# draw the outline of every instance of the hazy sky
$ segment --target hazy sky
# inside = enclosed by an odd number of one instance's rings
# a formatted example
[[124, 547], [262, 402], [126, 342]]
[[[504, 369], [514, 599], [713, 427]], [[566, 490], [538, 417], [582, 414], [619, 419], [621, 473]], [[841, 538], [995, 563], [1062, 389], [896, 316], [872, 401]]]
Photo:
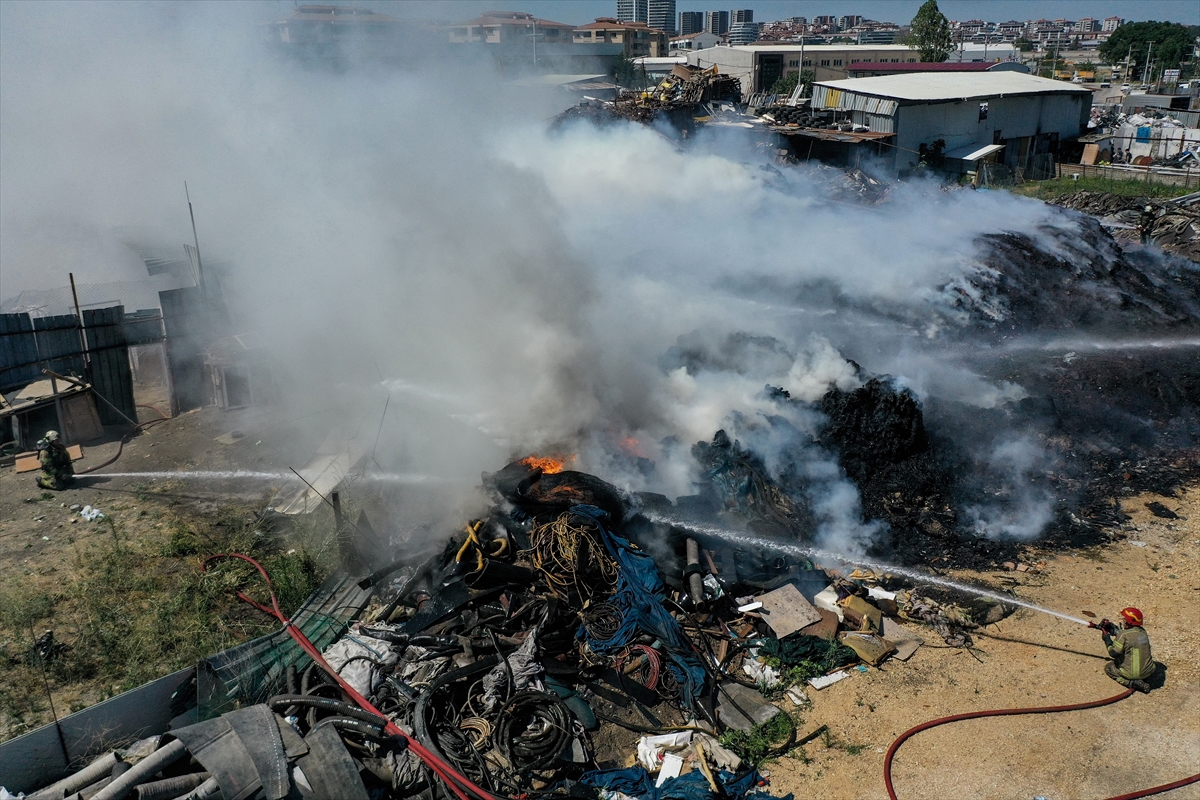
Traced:
[[[1195, 0], [945, 0], [938, 5], [950, 19], [981, 19], [998, 21], [1061, 17], [1073, 20], [1088, 16], [1099, 18], [1117, 16], [1130, 20], [1169, 20], [1191, 25], [1200, 24], [1200, 3]], [[389, 6], [388, 12], [400, 16], [415, 16], [465, 20], [483, 11], [500, 8], [527, 11], [543, 18], [573, 24], [589, 21], [595, 17], [615, 15], [616, 0], [516, 0], [506, 3], [495, 0], [376, 0], [368, 4], [374, 7]], [[794, 16], [860, 14], [870, 19], [907, 23], [913, 16], [923, 0], [821, 0], [815, 3], [796, 0], [728, 0], [719, 3], [706, 0], [676, 0], [677, 11], [749, 8], [754, 9], [756, 21], [767, 21]]]

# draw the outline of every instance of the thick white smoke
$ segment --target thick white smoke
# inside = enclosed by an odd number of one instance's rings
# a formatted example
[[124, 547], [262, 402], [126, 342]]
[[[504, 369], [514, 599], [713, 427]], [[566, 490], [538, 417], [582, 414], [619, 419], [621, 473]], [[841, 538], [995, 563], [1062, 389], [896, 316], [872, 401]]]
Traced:
[[[428, 470], [467, 487], [510, 455], [549, 448], [578, 453], [577, 467], [639, 489], [686, 495], [697, 478], [687, 448], [723, 427], [746, 436], [780, 407], [761, 394], [768, 383], [805, 402], [859, 382], [851, 357], [868, 372], [900, 374], [911, 385], [985, 407], [1021, 394], [1019, 387], [995, 386], [923, 349], [934, 329], [910, 321], [944, 305], [941, 287], [976, 269], [978, 234], [1073, 224], [1045, 206], [1001, 193], [944, 192], [932, 182], [903, 183], [882, 206], [866, 207], [831, 200], [819, 168], [774, 168], [740, 131], [702, 136], [683, 149], [651, 127], [574, 125], [549, 133], [545, 120], [560, 108], [441, 47], [402, 68], [355, 62], [340, 72], [282, 57], [259, 42], [256, 25], [281, 13], [275, 5], [227, 4], [0, 3], [0, 237], [1, 293], [65, 284], [67, 270], [97, 281], [133, 269], [116, 244], [118, 228], [154, 229], [167, 244], [191, 239], [181, 185], [189, 181], [206, 252], [237, 266], [228, 284], [244, 327], [263, 331], [276, 348], [289, 406], [342, 407], [350, 414], [376, 414], [391, 395], [378, 458], [390, 468]], [[825, 455], [809, 466], [823, 531], [843, 547], [859, 547], [872, 533], [860, 524], [857, 496]], [[690, 369], [667, 358], [673, 346], [715, 353], [732, 333], [777, 342]], [[811, 433], [819, 422], [811, 413], [792, 412], [795, 429]], [[1023, 536], [1022, 522], [998, 522], [983, 529]], [[768, 441], [756, 442], [769, 464], [777, 457]], [[657, 463], [653, 473], [635, 468], [639, 456]]]

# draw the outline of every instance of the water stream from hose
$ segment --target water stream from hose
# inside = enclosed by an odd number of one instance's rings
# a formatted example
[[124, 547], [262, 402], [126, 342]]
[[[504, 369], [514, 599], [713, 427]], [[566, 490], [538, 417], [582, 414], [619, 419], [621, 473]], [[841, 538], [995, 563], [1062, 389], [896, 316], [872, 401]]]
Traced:
[[[150, 480], [256, 480], [279, 481], [298, 481], [297, 475], [290, 473], [242, 470], [228, 471], [149, 471], [96, 473], [95, 477], [107, 477], [138, 478]], [[415, 473], [366, 473], [356, 479], [370, 482], [405, 484], [435, 483], [438, 479], [433, 476]]]
[[806, 558], [837, 561], [845, 564], [869, 568], [875, 571], [904, 576], [913, 580], [934, 585], [1051, 615], [1086, 626], [1091, 625], [1088, 621], [1030, 603], [1008, 595], [990, 591], [916, 570], [862, 557], [851, 557], [812, 547], [762, 538], [715, 526], [683, 520], [655, 513], [642, 512], [651, 521], [693, 531], [702, 535], [719, 538], [732, 543], [761, 548]]

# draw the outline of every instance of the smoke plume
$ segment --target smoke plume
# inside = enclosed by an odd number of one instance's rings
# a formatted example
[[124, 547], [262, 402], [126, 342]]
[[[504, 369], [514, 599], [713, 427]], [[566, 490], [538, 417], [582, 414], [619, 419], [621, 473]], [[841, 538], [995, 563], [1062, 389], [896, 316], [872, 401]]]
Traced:
[[[1047, 230], [1071, 234], [1079, 224], [1058, 210], [1000, 192], [945, 192], [933, 180], [901, 182], [883, 205], [859, 206], [830, 198], [826, 167], [774, 167], [742, 130], [700, 136], [683, 147], [654, 127], [573, 125], [551, 134], [545, 123], [563, 101], [503, 81], [493, 70], [442, 46], [416, 54], [405, 68], [355, 60], [339, 71], [287, 58], [262, 45], [256, 26], [280, 14], [274, 4], [0, 4], [0, 182], [3, 294], [65, 283], [66, 275], [139, 277], [115, 231], [151, 230], [168, 245], [191, 240], [182, 185], [188, 180], [204, 250], [234, 267], [225, 284], [235, 314], [272, 343], [288, 413], [320, 408], [373, 424], [389, 403], [376, 458], [387, 469], [430, 473], [464, 488], [514, 454], [551, 450], [577, 454], [576, 466], [633, 489], [687, 495], [698, 479], [687, 448], [726, 427], [779, 471], [785, 462], [808, 478], [822, 538], [848, 550], [864, 548], [876, 531], [862, 522], [858, 497], [830, 454], [810, 443], [821, 416], [808, 405], [830, 388], [854, 389], [864, 374], [889, 374], [918, 394], [986, 408], [1022, 395], [1019, 386], [981, 379], [938, 335], [962, 313], [947, 290], [983, 270], [978, 236], [1009, 230], [1050, 242]], [[1024, 493], [1015, 504], [977, 512], [986, 535], [1034, 536], [1045, 519], [1044, 500]], [[1015, 444], [992, 452], [991, 464], [1021, 480], [1038, 458]], [[786, 408], [762, 393], [767, 384], [791, 393]]]

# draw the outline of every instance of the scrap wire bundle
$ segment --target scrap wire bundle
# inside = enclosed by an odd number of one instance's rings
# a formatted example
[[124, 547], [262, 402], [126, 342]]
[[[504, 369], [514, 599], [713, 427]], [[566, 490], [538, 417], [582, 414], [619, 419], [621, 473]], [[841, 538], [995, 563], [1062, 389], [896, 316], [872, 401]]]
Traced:
[[566, 512], [551, 522], [537, 527], [530, 536], [531, 549], [525, 552], [532, 566], [542, 575], [553, 594], [560, 599], [579, 607], [585, 605], [595, 597], [611, 595], [615, 591], [618, 577], [618, 566], [606, 550], [595, 522], [579, 515]]

